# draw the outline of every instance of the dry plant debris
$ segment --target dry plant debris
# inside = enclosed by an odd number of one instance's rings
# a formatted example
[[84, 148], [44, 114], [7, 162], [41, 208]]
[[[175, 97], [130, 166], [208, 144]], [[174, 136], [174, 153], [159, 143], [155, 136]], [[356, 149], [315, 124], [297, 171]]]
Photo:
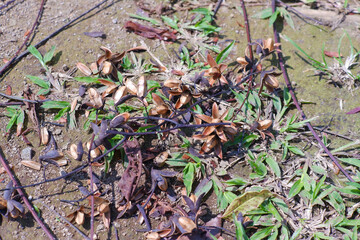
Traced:
[[[108, 47], [101, 47], [103, 54], [88, 66], [78, 61], [76, 67], [83, 76], [72, 77], [72, 84], [79, 87], [79, 95], [70, 100], [64, 95], [58, 100], [52, 100], [66, 89], [48, 66], [54, 54], [55, 46], [43, 56], [32, 46], [28, 49], [41, 62], [46, 78], [27, 76], [41, 89], [36, 96], [30, 88], [24, 90], [23, 98], [11, 98], [6, 104], [7, 115], [10, 119], [5, 132], [11, 136], [16, 125], [16, 136], [22, 136], [26, 144], [32, 144], [25, 136], [32, 128], [24, 120], [30, 118], [32, 127], [39, 136], [39, 144], [45, 147], [36, 160], [22, 160], [21, 165], [36, 171], [46, 184], [49, 180], [51, 164], [58, 168], [61, 174], [57, 179], [65, 179], [68, 184], [82, 183], [76, 189], [81, 199], [61, 200], [64, 204], [77, 206], [66, 214], [70, 224], [83, 225], [90, 219], [93, 233], [93, 220], [102, 222], [107, 230], [119, 218], [137, 216], [139, 224], [144, 225], [144, 239], [318, 239], [356, 239], [359, 217], [360, 176], [358, 158], [340, 158], [356, 181], [339, 185], [339, 170], [327, 161], [320, 150], [312, 160], [304, 153], [304, 140], [313, 145], [313, 140], [304, 134], [305, 126], [310, 120], [298, 121], [298, 116], [288, 114], [293, 105], [289, 88], [281, 88], [280, 71], [275, 67], [280, 44], [269, 38], [249, 42], [245, 50], [245, 56], [229, 59], [235, 40], [220, 51], [209, 39], [219, 38], [219, 28], [215, 25], [212, 11], [206, 8], [197, 8], [195, 3], [185, 1], [176, 8], [189, 8], [192, 18], [185, 22], [162, 15], [163, 24], [153, 18], [135, 15], [131, 16], [152, 23], [154, 27], [131, 21], [125, 23], [125, 29], [140, 36], [158, 41], [182, 42], [174, 57], [174, 63], [167, 65], [154, 58], [148, 47], [144, 45], [113, 53]], [[67, 143], [67, 152], [60, 149], [49, 126], [63, 124], [69, 129], [82, 128], [93, 133], [85, 143], [81, 141]], [[5, 217], [16, 219], [24, 214], [25, 210], [10, 181], [0, 199], [0, 213]], [[104, 191], [107, 179], [116, 168], [121, 172], [114, 181], [116, 192]], [[349, 67], [355, 64], [353, 55], [349, 61], [334, 67], [332, 72], [343, 69], [347, 78], [353, 79]], [[163, 13], [173, 9], [163, 6], [153, 9], [140, 1], [139, 6], [151, 13]], [[236, 163], [244, 165], [249, 174], [241, 174], [231, 169]], [[333, 150], [334, 153], [356, 148], [358, 141]], [[215, 212], [206, 205], [207, 198], [216, 198], [217, 208]], [[77, 161], [80, 167], [64, 170], [69, 161], [68, 156]], [[105, 38], [104, 32], [84, 32], [87, 36]], [[49, 112], [57, 112], [50, 124], [44, 120]], [[328, 51], [324, 54], [338, 59], [342, 56]], [[7, 87], [5, 96], [13, 96], [12, 88]], [[74, 173], [85, 175], [84, 179], [77, 179]], [[202, 41], [186, 41], [192, 36]], [[347, 113], [352, 114], [359, 112], [357, 108]], [[342, 74], [333, 74], [343, 81]], [[89, 172], [82, 171], [89, 166]], [[85, 124], [79, 127], [81, 120]]]

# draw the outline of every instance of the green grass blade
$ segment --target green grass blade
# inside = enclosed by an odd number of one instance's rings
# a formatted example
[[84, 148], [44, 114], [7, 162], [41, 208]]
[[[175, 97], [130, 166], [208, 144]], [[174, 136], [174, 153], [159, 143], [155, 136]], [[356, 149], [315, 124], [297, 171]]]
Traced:
[[129, 14], [130, 17], [142, 20], [147, 21], [157, 26], [160, 26], [160, 22], [154, 19], [143, 16], [142, 16], [135, 14]]

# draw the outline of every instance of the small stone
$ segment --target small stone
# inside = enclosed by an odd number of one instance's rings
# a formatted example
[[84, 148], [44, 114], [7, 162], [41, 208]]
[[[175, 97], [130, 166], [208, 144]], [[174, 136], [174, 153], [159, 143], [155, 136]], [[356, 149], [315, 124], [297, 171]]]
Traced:
[[96, 229], [96, 232], [99, 232], [103, 230], [104, 229], [104, 225], [103, 224], [99, 224]]
[[33, 156], [33, 151], [31, 147], [28, 147], [24, 149], [21, 152], [21, 159], [24, 160], [31, 160]]
[[118, 22], [118, 19], [116, 18], [111, 20], [113, 21], [112, 22], [115, 24], [119, 23]]
[[65, 63], [62, 67], [62, 68], [64, 71], [68, 71], [70, 69]]

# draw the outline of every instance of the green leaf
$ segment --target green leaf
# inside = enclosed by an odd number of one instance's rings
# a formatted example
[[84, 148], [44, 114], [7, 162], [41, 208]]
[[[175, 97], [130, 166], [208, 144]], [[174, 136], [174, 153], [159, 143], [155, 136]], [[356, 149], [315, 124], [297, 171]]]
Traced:
[[290, 239], [290, 240], [294, 240], [298, 239], [298, 237], [300, 234], [302, 230], [302, 227], [301, 227], [297, 229], [292, 235]]
[[235, 214], [233, 212], [232, 216], [233, 214], [233, 220], [235, 224], [236, 228], [236, 239], [241, 240], [239, 239], [243, 240], [247, 240], [249, 239], [246, 234], [245, 230], [241, 222], [237, 220], [237, 218]]
[[289, 25], [291, 28], [295, 30], [294, 22], [293, 21], [290, 14], [285, 8], [281, 7], [279, 8], [280, 14], [281, 12], [285, 20]]
[[50, 50], [51, 51], [49, 51], [45, 54], [43, 59], [44, 59], [45, 64], [49, 63], [52, 59], [53, 58], [56, 46], [52, 46]]
[[258, 231], [251, 236], [250, 240], [258, 240], [263, 239], [270, 235], [272, 232], [274, 228], [274, 226], [270, 226], [270, 227], [265, 228]]
[[15, 123], [17, 119], [18, 115], [18, 112], [17, 114], [14, 114], [11, 118], [9, 122], [6, 127], [6, 132], [8, 132], [12, 127]]
[[241, 186], [247, 184], [248, 182], [244, 179], [240, 177], [236, 177], [238, 178], [234, 178], [226, 181], [225, 184], [229, 185], [230, 186]]
[[101, 83], [98, 81], [98, 77], [91, 77], [87, 76], [85, 77], [74, 77], [73, 79], [80, 82], [91, 83]]
[[174, 20], [166, 16], [161, 16], [161, 17], [163, 21], [163, 22], [169, 26], [174, 29], [179, 30], [178, 26], [177, 25], [177, 21]]
[[224, 213], [223, 216], [224, 219], [231, 217], [232, 213], [235, 213], [236, 215], [241, 212], [244, 216], [249, 211], [257, 209], [260, 205], [263, 202], [268, 198], [273, 196], [275, 195], [268, 190], [264, 189], [263, 191], [257, 192], [250, 191], [245, 193], [233, 200]]
[[302, 156], [306, 156], [305, 155], [298, 147], [292, 146], [289, 145], [288, 148], [292, 153]]
[[281, 177], [281, 171], [279, 166], [277, 162], [271, 157], [266, 157], [265, 160], [268, 165], [272, 171], [277, 177]]
[[278, 16], [280, 12], [279, 13], [278, 8], [276, 8], [276, 10], [271, 16], [269, 20], [269, 26], [272, 26], [275, 22], [277, 18], [277, 16]]
[[254, 15], [253, 14], [253, 18], [259, 18], [264, 19], [268, 18], [272, 16], [272, 8], [267, 8], [258, 13]]
[[303, 181], [302, 183], [301, 179], [300, 179], [296, 181], [291, 188], [289, 192], [288, 198], [291, 198], [298, 194], [302, 189], [303, 187]]
[[23, 124], [25, 119], [25, 115], [24, 110], [21, 109], [17, 118], [16, 124], [19, 125], [19, 124]]
[[31, 45], [27, 48], [28, 50], [28, 51], [38, 59], [43, 66], [45, 66], [45, 61], [44, 63], [43, 58], [40, 52], [32, 45]]
[[190, 163], [187, 164], [183, 171], [183, 181], [187, 191], [187, 195], [190, 195], [191, 192], [194, 179], [195, 169], [195, 164], [190, 162]]
[[46, 101], [45, 103], [44, 101], [41, 107], [47, 109], [62, 109], [68, 107], [70, 107], [70, 103], [65, 101]]
[[160, 24], [157, 20], [147, 17], [134, 14], [129, 14], [130, 17], [142, 20], [147, 21], [155, 25], [160, 26]]
[[345, 163], [356, 166], [356, 167], [360, 168], [360, 161], [359, 159], [351, 158], [338, 158], [339, 160]]
[[219, 64], [221, 63], [227, 58], [231, 51], [234, 45], [235, 41], [235, 40], [231, 42], [225, 49], [220, 52], [216, 58], [216, 62]]
[[54, 116], [54, 121], [56, 121], [60, 119], [63, 115], [69, 111], [70, 111], [70, 107], [66, 107], [62, 109], [58, 112], [58, 114]]
[[50, 86], [49, 82], [43, 80], [39, 77], [35, 76], [27, 75], [25, 76], [30, 79], [32, 82], [41, 87], [45, 89], [49, 89], [50, 87]]
[[50, 91], [50, 89], [40, 89], [37, 93], [37, 95], [45, 95], [49, 93]]

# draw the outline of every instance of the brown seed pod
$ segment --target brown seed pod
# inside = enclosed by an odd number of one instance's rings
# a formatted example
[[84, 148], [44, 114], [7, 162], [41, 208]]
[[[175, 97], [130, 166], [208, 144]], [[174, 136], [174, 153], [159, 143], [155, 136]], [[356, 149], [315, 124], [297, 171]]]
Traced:
[[163, 152], [162, 152], [158, 155], [157, 155], [153, 161], [156, 166], [160, 167], [164, 166], [165, 162], [167, 159], [169, 155], [170, 154], [166, 151], [165, 151]]
[[168, 189], [168, 184], [166, 179], [161, 176], [159, 176], [157, 180], [158, 188], [159, 186], [160, 190], [165, 191]]
[[272, 124], [272, 120], [268, 119], [267, 120], [263, 120], [258, 122], [257, 129], [261, 131], [268, 129]]
[[102, 71], [103, 74], [108, 75], [112, 72], [113, 68], [112, 63], [108, 61], [104, 61]]
[[72, 102], [71, 104], [70, 113], [74, 111], [77, 105], [78, 99], [78, 97], [75, 97]]
[[97, 91], [97, 90], [93, 88], [89, 88], [88, 92], [90, 100], [92, 104], [95, 108], [99, 108], [103, 106], [103, 102], [101, 97]]
[[276, 77], [271, 74], [266, 74], [264, 78], [265, 82], [264, 82], [266, 86], [272, 88], [272, 89], [280, 87], [279, 86], [279, 82]]
[[115, 117], [110, 121], [109, 128], [115, 128], [119, 126], [124, 123], [129, 119], [130, 115], [129, 113], [125, 112], [120, 114]]
[[[96, 148], [90, 151], [90, 157], [94, 159], [95, 158], [99, 156], [100, 156], [101, 152], [99, 148], [100, 147], [96, 147]], [[86, 145], [88, 150], [90, 150], [90, 142], [86, 142], [88, 143]]]
[[139, 88], [137, 93], [138, 97], [145, 97], [147, 92], [147, 82], [144, 76], [141, 76], [138, 81], [138, 84]]
[[135, 84], [129, 79], [128, 78], [125, 82], [125, 87], [126, 85], [127, 89], [131, 94], [136, 95], [137, 95], [138, 91], [138, 90]]
[[99, 72], [97, 64], [94, 62], [90, 64], [90, 68], [93, 74], [98, 74]]
[[78, 148], [76, 144], [72, 144], [70, 147], [69, 154], [70, 152], [71, 157], [75, 159], [75, 161], [78, 157], [77, 148]]
[[120, 99], [126, 95], [127, 91], [127, 87], [126, 86], [122, 86], [118, 88], [116, 92], [115, 92], [113, 96], [114, 102], [115, 103], [117, 103]]
[[36, 170], [40, 170], [41, 168], [41, 164], [37, 162], [33, 161], [23, 160], [25, 161], [21, 161], [21, 164], [25, 166]]
[[80, 62], [79, 61], [76, 65], [77, 67], [84, 75], [89, 76], [92, 74], [92, 71], [84, 64]]
[[41, 141], [43, 145], [45, 145], [49, 142], [50, 136], [49, 138], [49, 133], [46, 127], [42, 127], [41, 130]]
[[196, 228], [196, 224], [189, 218], [181, 216], [178, 220], [179, 224], [185, 231], [189, 233], [193, 231], [192, 230]]
[[146, 239], [149, 240], [160, 240], [160, 236], [159, 235], [157, 232], [150, 232], [150, 233], [146, 235]]

